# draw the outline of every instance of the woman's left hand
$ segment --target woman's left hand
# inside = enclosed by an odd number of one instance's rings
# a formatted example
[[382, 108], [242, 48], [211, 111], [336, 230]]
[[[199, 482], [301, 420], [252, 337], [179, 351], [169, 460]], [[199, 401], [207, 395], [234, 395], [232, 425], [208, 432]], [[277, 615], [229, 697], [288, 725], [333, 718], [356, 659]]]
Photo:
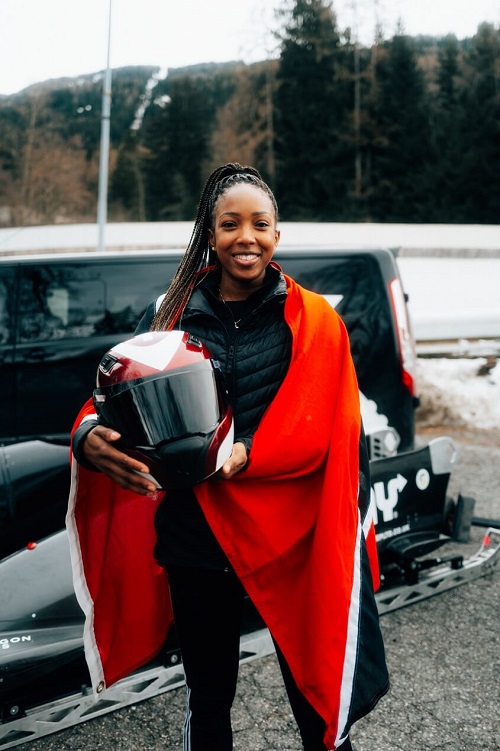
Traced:
[[231, 454], [224, 464], [219, 472], [219, 476], [223, 479], [230, 479], [246, 465], [248, 457], [245, 445], [240, 442], [233, 443], [233, 449]]

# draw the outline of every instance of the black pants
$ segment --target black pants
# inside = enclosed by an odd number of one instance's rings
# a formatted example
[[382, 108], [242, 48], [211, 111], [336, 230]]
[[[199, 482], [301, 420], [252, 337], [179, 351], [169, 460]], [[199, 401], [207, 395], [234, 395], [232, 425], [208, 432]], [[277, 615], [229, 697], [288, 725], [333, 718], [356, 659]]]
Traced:
[[[234, 572], [167, 566], [174, 615], [186, 678], [187, 704], [183, 744], [183, 751], [232, 751], [231, 709], [236, 691], [239, 663], [239, 637], [245, 592]], [[278, 658], [292, 710], [298, 725], [305, 751], [326, 751], [322, 740], [326, 724], [300, 692], [281, 653], [277, 650]], [[348, 740], [342, 745], [342, 751], [352, 751]]]

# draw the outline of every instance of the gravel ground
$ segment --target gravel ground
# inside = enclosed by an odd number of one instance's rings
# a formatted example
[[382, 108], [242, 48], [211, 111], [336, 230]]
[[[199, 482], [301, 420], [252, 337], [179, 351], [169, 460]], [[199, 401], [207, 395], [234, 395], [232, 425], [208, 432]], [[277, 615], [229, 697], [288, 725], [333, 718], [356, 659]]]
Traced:
[[[500, 751], [500, 638], [500, 573], [498, 569], [494, 574], [382, 617], [382, 623], [392, 681], [392, 689], [370, 716], [356, 724], [352, 732], [353, 746], [359, 751]], [[24, 751], [89, 751], [112, 748], [118, 751], [182, 751], [181, 732], [184, 714], [184, 689], [176, 690], [64, 731], [18, 747]], [[292, 718], [275, 659], [274, 655], [241, 666], [238, 694], [234, 709], [235, 751], [298, 751], [302, 748]], [[451, 435], [459, 445], [460, 455], [452, 476], [450, 489], [452, 496], [461, 491], [476, 498], [475, 516], [500, 518], [500, 431], [475, 431], [460, 429], [434, 428], [419, 431], [419, 439], [426, 442], [437, 435]], [[472, 527], [471, 544], [458, 546], [467, 555], [478, 548], [484, 533], [479, 527]]]

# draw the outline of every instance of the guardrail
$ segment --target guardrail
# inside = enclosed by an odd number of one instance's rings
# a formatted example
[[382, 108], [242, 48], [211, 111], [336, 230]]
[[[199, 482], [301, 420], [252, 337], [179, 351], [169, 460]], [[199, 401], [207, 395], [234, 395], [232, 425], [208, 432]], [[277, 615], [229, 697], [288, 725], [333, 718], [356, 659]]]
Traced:
[[432, 341], [417, 341], [416, 346], [417, 356], [426, 358], [433, 357], [468, 358], [485, 357], [487, 358], [492, 357], [496, 358], [500, 357], [500, 339], [483, 339], [477, 340], [458, 339], [454, 340]]

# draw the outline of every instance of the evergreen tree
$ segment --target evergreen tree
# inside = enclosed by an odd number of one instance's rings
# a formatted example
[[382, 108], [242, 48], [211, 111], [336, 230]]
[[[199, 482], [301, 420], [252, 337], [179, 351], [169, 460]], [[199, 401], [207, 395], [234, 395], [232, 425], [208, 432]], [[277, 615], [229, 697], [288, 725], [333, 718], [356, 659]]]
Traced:
[[465, 57], [465, 85], [461, 99], [461, 103], [464, 115], [462, 132], [461, 177], [458, 187], [460, 201], [459, 205], [460, 211], [456, 221], [484, 223], [499, 223], [500, 191], [500, 87], [499, 83], [500, 61], [500, 29], [495, 29], [493, 25], [484, 23], [479, 28]]
[[289, 220], [334, 220], [344, 217], [347, 209], [349, 187], [353, 174], [353, 147], [345, 142], [346, 125], [352, 106], [352, 87], [345, 50], [342, 46], [331, 4], [320, 0], [295, 0], [292, 4], [286, 3], [281, 12], [285, 22], [277, 78], [277, 89], [275, 98], [276, 190], [283, 217]]
[[119, 149], [115, 166], [112, 174], [109, 194], [111, 205], [109, 215], [123, 221], [123, 209], [127, 221], [146, 221], [145, 194], [144, 178], [142, 168], [143, 150], [139, 141], [137, 131], [129, 130], [127, 137]]
[[201, 71], [191, 74], [183, 71], [168, 77], [158, 91], [156, 99], [146, 113], [143, 143], [149, 153], [145, 163], [145, 172], [148, 218], [152, 220], [188, 220], [193, 218], [196, 212], [198, 198], [206, 177], [204, 166], [210, 158], [210, 145], [217, 109], [225, 104], [234, 90], [234, 76], [223, 71], [217, 76], [215, 66], [205, 71], [202, 66]]
[[273, 94], [275, 84], [277, 63], [273, 60], [267, 60], [250, 66], [242, 65], [235, 68], [234, 79], [234, 92], [225, 105], [218, 110], [210, 147], [210, 160], [206, 168], [206, 174], [222, 163], [235, 161], [255, 166], [270, 184], [275, 183], [274, 154], [274, 127]]
[[429, 119], [429, 105], [423, 73], [418, 64], [414, 43], [408, 36], [397, 35], [385, 45], [385, 55], [378, 60], [376, 70], [377, 99], [374, 103], [372, 115], [378, 126], [379, 132], [377, 141], [372, 144], [372, 159], [370, 207], [372, 220], [377, 221], [404, 221], [413, 222], [426, 221], [429, 190], [428, 165], [432, 163], [434, 158], [430, 136]]
[[460, 187], [462, 164], [462, 127], [463, 115], [460, 103], [461, 90], [462, 86], [460, 64], [460, 48], [455, 35], [449, 35], [438, 44], [438, 63], [436, 73], [437, 90], [434, 98], [432, 134], [436, 158], [429, 168], [432, 200], [428, 206], [428, 222], [459, 222]]

